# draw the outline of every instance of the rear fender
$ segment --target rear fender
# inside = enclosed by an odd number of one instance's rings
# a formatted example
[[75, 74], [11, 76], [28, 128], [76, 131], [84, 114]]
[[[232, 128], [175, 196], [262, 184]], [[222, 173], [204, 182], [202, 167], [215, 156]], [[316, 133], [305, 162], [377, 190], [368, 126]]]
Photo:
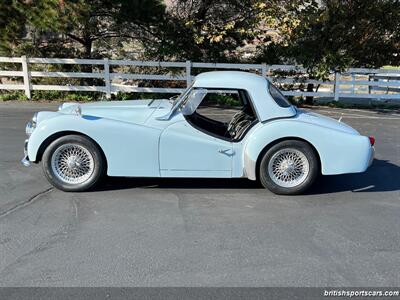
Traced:
[[257, 178], [257, 163], [261, 153], [278, 140], [299, 139], [306, 141], [315, 148], [320, 159], [321, 167], [321, 173], [327, 175], [362, 172], [367, 169], [372, 149], [368, 138], [355, 133], [340, 131], [325, 127], [299, 121], [292, 119], [283, 119], [266, 123], [255, 130], [247, 139], [243, 154], [244, 168], [244, 173], [247, 178], [254, 180]]

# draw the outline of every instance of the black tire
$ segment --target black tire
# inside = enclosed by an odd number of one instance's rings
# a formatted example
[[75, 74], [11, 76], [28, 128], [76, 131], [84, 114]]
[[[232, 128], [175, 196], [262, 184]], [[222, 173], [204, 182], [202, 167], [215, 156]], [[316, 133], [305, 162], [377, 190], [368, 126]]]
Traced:
[[[315, 151], [308, 143], [297, 140], [286, 140], [272, 146], [264, 153], [259, 166], [259, 178], [262, 185], [274, 193], [282, 195], [295, 195], [304, 193], [315, 181], [319, 174], [319, 160]], [[275, 154], [284, 149], [292, 149], [300, 152], [304, 155], [308, 162], [308, 173], [297, 185], [288, 187], [278, 184], [271, 176], [269, 169], [269, 165]]]
[[[105, 175], [106, 167], [105, 159], [97, 145], [90, 139], [79, 135], [67, 135], [59, 138], [54, 141], [45, 149], [42, 160], [42, 167], [45, 175], [51, 184], [58, 189], [68, 192], [81, 192], [89, 190], [95, 187]], [[52, 158], [54, 153], [61, 147], [70, 144], [77, 145], [78, 147], [82, 147], [89, 152], [93, 161], [93, 168], [89, 177], [82, 182], [78, 183], [69, 183], [62, 180], [59, 177], [52, 168]]]

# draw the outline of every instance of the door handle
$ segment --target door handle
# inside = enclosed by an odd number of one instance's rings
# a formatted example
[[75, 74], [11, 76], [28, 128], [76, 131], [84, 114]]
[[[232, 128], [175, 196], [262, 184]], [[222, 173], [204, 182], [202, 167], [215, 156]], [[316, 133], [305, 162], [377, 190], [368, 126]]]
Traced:
[[229, 156], [233, 156], [235, 152], [231, 149], [222, 149], [218, 150], [219, 153], [224, 154]]

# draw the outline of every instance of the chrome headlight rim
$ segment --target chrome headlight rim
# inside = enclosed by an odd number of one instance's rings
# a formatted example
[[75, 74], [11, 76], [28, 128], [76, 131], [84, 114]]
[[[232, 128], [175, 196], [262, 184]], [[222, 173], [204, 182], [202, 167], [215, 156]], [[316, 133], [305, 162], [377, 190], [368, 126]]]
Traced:
[[33, 122], [31, 121], [30, 121], [26, 124], [25, 131], [27, 136], [30, 137], [34, 130]]
[[33, 128], [35, 128], [37, 124], [38, 116], [38, 112], [34, 113], [34, 114], [32, 118], [32, 122], [31, 120]]
[[30, 137], [30, 136], [33, 132], [37, 125], [38, 119], [38, 113], [36, 112], [33, 116], [31, 120], [26, 124], [25, 131], [27, 136]]

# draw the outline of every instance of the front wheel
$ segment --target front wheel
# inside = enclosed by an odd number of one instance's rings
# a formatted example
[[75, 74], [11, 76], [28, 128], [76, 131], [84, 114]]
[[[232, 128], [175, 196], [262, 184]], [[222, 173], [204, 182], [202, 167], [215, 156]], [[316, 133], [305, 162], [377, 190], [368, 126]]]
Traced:
[[263, 186], [268, 189], [277, 194], [288, 195], [300, 194], [304, 192], [313, 184], [319, 173], [319, 162], [317, 155], [312, 147], [306, 142], [295, 140], [288, 140], [276, 144], [266, 151], [261, 161], [259, 171], [259, 177]]
[[43, 155], [42, 164], [44, 173], [51, 184], [61, 190], [69, 192], [79, 192], [88, 190], [94, 187], [101, 179], [105, 172], [105, 163], [102, 154], [95, 143], [91, 140], [85, 137], [77, 135], [68, 135], [59, 138], [51, 143], [46, 149]]

